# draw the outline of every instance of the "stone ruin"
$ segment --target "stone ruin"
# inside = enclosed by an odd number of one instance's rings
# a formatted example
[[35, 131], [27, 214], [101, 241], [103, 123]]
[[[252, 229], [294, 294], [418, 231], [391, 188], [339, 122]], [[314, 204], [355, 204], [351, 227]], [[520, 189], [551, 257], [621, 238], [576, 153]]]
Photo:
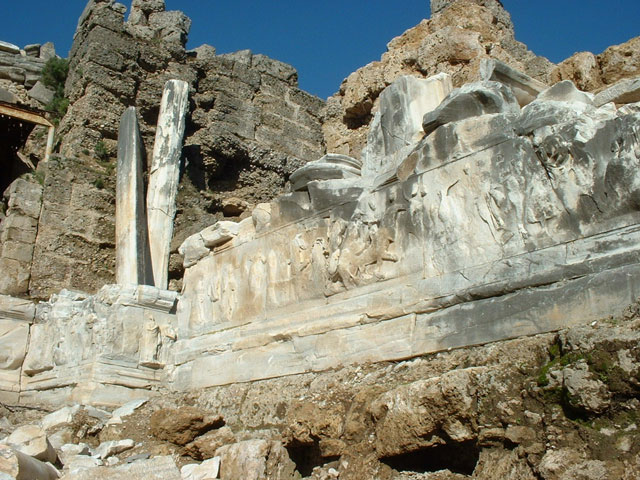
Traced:
[[165, 290], [176, 188], [188, 84], [169, 82], [163, 98], [145, 210], [141, 197], [141, 144], [133, 108], [124, 113], [120, 131], [116, 228], [118, 285], [105, 286], [94, 296], [63, 290], [37, 307], [26, 301], [5, 300], [6, 338], [12, 353], [6, 357], [2, 390], [16, 400], [79, 401], [113, 405], [159, 387], [182, 391], [328, 369], [344, 364], [398, 360], [443, 350], [555, 330], [567, 326], [565, 314], [586, 323], [620, 309], [638, 296], [638, 113], [635, 105], [623, 105], [634, 90], [623, 83], [595, 95], [579, 91], [569, 80], [549, 88], [495, 60], [484, 61], [480, 79], [455, 90], [447, 73], [423, 79], [403, 75], [383, 91], [361, 159], [330, 153], [299, 168], [290, 177], [291, 191], [254, 208], [250, 216], [239, 222], [220, 221], [186, 239], [180, 248], [186, 270], [181, 294]]
[[[16, 403], [74, 403], [115, 406], [163, 392], [193, 392], [206, 388], [329, 370], [346, 365], [405, 360], [431, 353], [554, 331], [617, 314], [640, 295], [640, 177], [640, 76], [621, 80], [594, 94], [580, 90], [568, 79], [550, 85], [495, 58], [480, 58], [471, 79], [458, 86], [455, 75], [443, 72], [428, 76], [399, 75], [377, 94], [360, 157], [334, 152], [299, 153], [305, 162], [289, 173], [287, 191], [250, 207], [242, 218], [220, 220], [182, 239], [179, 250], [184, 269], [181, 292], [168, 290], [181, 162], [195, 144], [204, 149], [212, 134], [227, 147], [223, 137], [250, 142], [254, 165], [268, 138], [243, 138], [242, 122], [219, 129], [201, 84], [180, 79], [178, 62], [158, 76], [166, 80], [155, 130], [153, 149], [148, 148], [151, 121], [144, 102], [120, 100], [107, 131], [117, 130], [117, 177], [115, 193], [115, 283], [102, 286], [93, 294], [64, 288], [41, 303], [4, 295], [0, 300], [0, 400]], [[109, 2], [91, 2], [75, 36], [129, 32], [123, 38], [149, 40], [159, 28], [170, 44], [169, 55], [184, 56], [185, 17], [170, 15], [171, 27], [141, 2], [125, 26], [117, 21], [109, 32], [95, 26], [120, 8]], [[266, 106], [270, 81], [287, 84], [287, 106], [297, 91], [281, 75], [287, 68], [244, 52], [221, 59], [211, 52], [202, 62], [220, 62], [261, 78], [256, 91]], [[65, 116], [63, 148], [76, 149], [73, 138], [90, 138], [92, 126]], [[71, 109], [93, 100], [90, 83]], [[282, 140], [281, 156], [296, 133]], [[267, 118], [249, 108], [252, 120]], [[147, 188], [144, 172], [150, 150]], [[449, 2], [434, 2], [446, 11]], [[209, 123], [191, 118], [202, 114]]]

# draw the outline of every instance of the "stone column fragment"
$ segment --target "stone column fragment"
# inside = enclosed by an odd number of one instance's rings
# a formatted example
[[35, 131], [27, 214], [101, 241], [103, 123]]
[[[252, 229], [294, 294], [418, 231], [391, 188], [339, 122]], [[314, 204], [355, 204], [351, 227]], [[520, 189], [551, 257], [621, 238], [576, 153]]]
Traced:
[[59, 478], [59, 472], [51, 464], [42, 462], [30, 456], [20, 452], [8, 446], [0, 445], [0, 478], [3, 475], [18, 480], [54, 480]]
[[145, 211], [143, 165], [144, 147], [140, 136], [135, 107], [129, 107], [122, 116], [119, 129], [117, 171], [116, 198], [116, 280], [118, 284], [152, 284], [153, 280], [149, 249], [146, 212]]
[[147, 197], [147, 210], [148, 226], [154, 285], [159, 288], [166, 289], [168, 284], [168, 267], [171, 241], [173, 232], [173, 223], [176, 211], [176, 200], [179, 177], [183, 135], [185, 126], [185, 119], [188, 107], [188, 99], [189, 87], [186, 82], [178, 80], [170, 80], [165, 84], [157, 126]]

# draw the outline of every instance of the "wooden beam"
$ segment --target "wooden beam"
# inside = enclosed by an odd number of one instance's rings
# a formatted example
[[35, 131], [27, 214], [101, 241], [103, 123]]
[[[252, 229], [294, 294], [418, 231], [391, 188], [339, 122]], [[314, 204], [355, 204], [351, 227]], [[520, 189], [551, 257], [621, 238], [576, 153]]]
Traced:
[[0, 115], [4, 115], [21, 120], [32, 123], [49, 127], [53, 127], [53, 124], [47, 120], [44, 116], [31, 112], [17, 108], [8, 106], [6, 105], [0, 104]]

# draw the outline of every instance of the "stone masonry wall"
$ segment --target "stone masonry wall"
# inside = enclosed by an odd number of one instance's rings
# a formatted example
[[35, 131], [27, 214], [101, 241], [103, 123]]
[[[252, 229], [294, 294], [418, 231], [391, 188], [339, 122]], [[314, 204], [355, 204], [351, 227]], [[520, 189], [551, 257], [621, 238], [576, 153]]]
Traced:
[[[113, 207], [116, 144], [120, 116], [128, 106], [136, 106], [148, 160], [151, 156], [162, 89], [169, 79], [185, 80], [191, 87], [191, 102], [183, 153], [185, 168], [179, 189], [174, 251], [187, 236], [213, 223], [224, 215], [239, 215], [252, 204], [272, 198], [284, 188], [288, 174], [306, 162], [319, 157], [325, 152], [319, 114], [325, 102], [298, 89], [296, 70], [280, 62], [247, 51], [217, 56], [214, 48], [205, 45], [187, 53], [185, 46], [191, 21], [181, 12], [166, 12], [163, 0], [134, 0], [127, 21], [125, 7], [110, 0], [91, 0], [80, 17], [70, 56], [70, 71], [65, 90], [71, 104], [59, 127], [60, 157], [45, 167], [45, 201], [41, 218], [30, 293], [41, 299], [65, 286], [92, 291], [113, 280], [114, 234]], [[173, 287], [178, 289], [182, 263], [177, 253], [170, 266]]]
[[26, 293], [28, 289], [39, 215], [41, 210], [43, 188], [37, 183], [30, 182], [22, 178], [17, 178], [7, 189], [4, 194], [8, 207], [5, 218], [0, 220], [0, 273], [0, 291], [12, 295], [20, 295]]

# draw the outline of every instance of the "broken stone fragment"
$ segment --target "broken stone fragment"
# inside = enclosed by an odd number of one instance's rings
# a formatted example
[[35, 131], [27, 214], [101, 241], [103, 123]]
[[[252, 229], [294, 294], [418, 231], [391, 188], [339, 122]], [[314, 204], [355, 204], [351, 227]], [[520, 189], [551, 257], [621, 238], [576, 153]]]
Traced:
[[536, 100], [541, 101], [557, 101], [571, 103], [583, 103], [587, 105], [594, 106], [594, 97], [592, 93], [582, 92], [576, 88], [572, 81], [568, 80], [564, 80], [547, 89], [538, 96]]
[[66, 444], [61, 446], [59, 450], [59, 457], [62, 464], [66, 466], [66, 465], [71, 463], [75, 457], [80, 456], [84, 456], [88, 458], [90, 454], [90, 450], [88, 445], [84, 443], [80, 443], [78, 444]]
[[313, 181], [321, 181], [339, 179], [356, 179], [360, 177], [361, 169], [361, 163], [357, 160], [345, 155], [337, 154], [328, 154], [317, 160], [309, 162], [302, 167], [294, 171], [290, 177], [291, 187], [293, 191], [306, 191], [309, 183]]
[[188, 268], [196, 264], [201, 259], [209, 255], [210, 249], [205, 246], [201, 233], [197, 233], [190, 236], [182, 243], [178, 249], [179, 254], [183, 256], [183, 264], [184, 268]]
[[40, 423], [41, 427], [45, 430], [49, 430], [64, 424], [68, 424], [72, 422], [74, 417], [80, 410], [80, 405], [73, 405], [75, 406], [64, 407], [47, 415], [41, 419]]
[[[68, 457], [66, 461], [63, 462], [64, 466], [64, 470], [71, 474], [77, 474], [90, 469], [104, 465], [104, 463], [99, 459], [90, 456], [84, 455], [76, 455]], [[67, 479], [66, 475], [64, 478]]]
[[248, 479], [255, 480], [266, 478], [281, 479], [294, 478], [296, 466], [290, 458], [286, 449], [277, 441], [269, 441], [261, 440], [248, 440], [220, 447], [215, 455], [220, 457], [220, 479], [225, 480]]
[[137, 409], [146, 403], [149, 399], [143, 398], [139, 399], [133, 400], [118, 408], [112, 412], [111, 418], [108, 418], [107, 425], [111, 424], [115, 424], [122, 423], [122, 418], [132, 415]]
[[50, 443], [44, 430], [40, 427], [36, 425], [25, 425], [16, 429], [7, 439], [7, 444], [13, 447], [17, 450], [21, 452], [44, 462], [56, 463], [57, 455], [54, 449]]
[[182, 480], [206, 480], [219, 478], [218, 476], [220, 465], [220, 457], [215, 457], [198, 464], [189, 464], [182, 467], [181, 472]]
[[1, 102], [10, 103], [17, 103], [18, 99], [15, 94], [3, 88], [0, 88], [0, 100]]
[[485, 81], [467, 84], [448, 95], [436, 109], [424, 115], [422, 126], [427, 136], [441, 126], [472, 117], [495, 113], [518, 114], [520, 110], [519, 104], [510, 88], [503, 84], [491, 81]]
[[569, 396], [569, 401], [573, 407], [583, 410], [589, 413], [600, 414], [607, 410], [611, 403], [612, 395], [605, 384], [589, 371], [589, 366], [585, 360], [580, 360], [576, 364], [564, 368], [562, 372], [564, 385], [567, 389]]
[[39, 58], [46, 61], [51, 59], [52, 58], [56, 57], [55, 45], [51, 42], [47, 42], [41, 46], [40, 49]]
[[241, 225], [240, 223], [229, 221], [220, 221], [200, 232], [190, 236], [182, 243], [178, 250], [183, 257], [184, 267], [188, 268], [194, 265], [201, 259], [208, 255], [211, 249], [224, 244], [237, 236], [240, 231]]
[[28, 56], [39, 57], [40, 53], [40, 49], [41, 45], [39, 44], [28, 44], [30, 45], [25, 45], [24, 50], [26, 55]]
[[47, 87], [41, 82], [37, 81], [35, 84], [28, 92], [29, 97], [36, 100], [42, 104], [45, 105], [49, 104], [53, 99], [55, 92]]
[[237, 236], [240, 230], [240, 224], [236, 222], [226, 221], [220, 221], [212, 226], [206, 228], [201, 233], [205, 247], [212, 248], [223, 244]]
[[123, 440], [115, 440], [101, 443], [97, 448], [92, 451], [92, 456], [95, 458], [102, 459], [103, 460], [114, 455], [116, 455], [132, 448], [135, 446], [135, 442], [130, 439], [125, 439]]
[[51, 464], [40, 461], [30, 456], [8, 446], [0, 445], [0, 474], [5, 474], [17, 480], [56, 480], [60, 475], [56, 468]]
[[252, 212], [252, 218], [256, 232], [260, 232], [268, 228], [270, 224], [271, 220], [271, 203], [261, 203], [256, 206]]
[[636, 78], [624, 79], [597, 94], [594, 99], [595, 106], [600, 106], [613, 101], [616, 104], [628, 104], [638, 102], [640, 102], [640, 77], [634, 77]]
[[495, 81], [503, 84], [510, 88], [518, 101], [519, 105], [522, 107], [533, 101], [539, 94], [548, 88], [546, 84], [534, 79], [523, 73], [514, 69], [506, 64], [495, 59], [482, 59], [480, 67], [480, 77], [482, 81]]

